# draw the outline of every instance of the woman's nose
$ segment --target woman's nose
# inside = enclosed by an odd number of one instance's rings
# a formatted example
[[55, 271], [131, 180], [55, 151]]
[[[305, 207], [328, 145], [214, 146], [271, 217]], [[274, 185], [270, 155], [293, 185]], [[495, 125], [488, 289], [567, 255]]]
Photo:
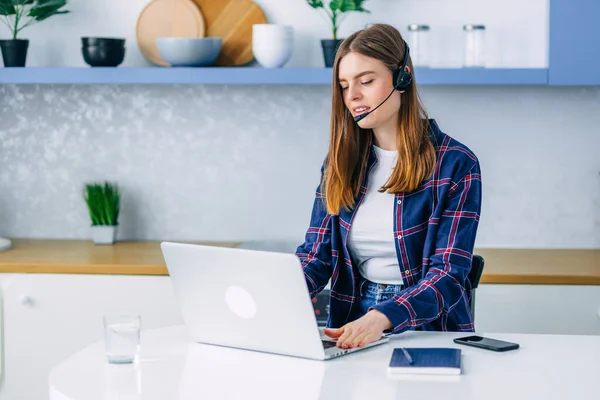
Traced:
[[355, 100], [360, 98], [361, 96], [360, 90], [355, 86], [349, 86], [347, 92], [348, 100]]

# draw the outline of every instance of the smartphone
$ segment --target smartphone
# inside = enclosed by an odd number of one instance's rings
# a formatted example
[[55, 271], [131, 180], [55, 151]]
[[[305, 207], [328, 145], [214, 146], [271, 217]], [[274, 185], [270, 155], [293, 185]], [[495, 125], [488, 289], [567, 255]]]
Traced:
[[480, 336], [466, 336], [468, 337], [455, 338], [454, 343], [481, 348], [494, 351], [501, 352], [518, 349], [520, 344], [494, 339], [488, 338]]

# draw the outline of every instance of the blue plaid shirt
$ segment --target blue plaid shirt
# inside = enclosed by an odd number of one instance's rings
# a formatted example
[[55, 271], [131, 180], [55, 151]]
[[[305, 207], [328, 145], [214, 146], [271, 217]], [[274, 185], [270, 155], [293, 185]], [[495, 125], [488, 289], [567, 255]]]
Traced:
[[[412, 192], [395, 193], [394, 214], [394, 235], [397, 258], [403, 283], [403, 290], [389, 300], [372, 306], [388, 317], [393, 326], [393, 334], [413, 329], [444, 331], [474, 331], [474, 325], [469, 305], [470, 284], [467, 277], [471, 267], [473, 249], [480, 216], [482, 196], [480, 166], [477, 157], [464, 145], [442, 132], [434, 120], [430, 120], [430, 134], [436, 150], [437, 160], [433, 175]], [[330, 310], [327, 326], [337, 328], [347, 323], [357, 296], [359, 274], [356, 263], [352, 261], [347, 245], [348, 235], [354, 216], [366, 193], [369, 173], [366, 174], [352, 210], [342, 210], [338, 216], [327, 213], [320, 185], [317, 189], [310, 222], [304, 241], [295, 252], [301, 261], [311, 297], [316, 296], [331, 279]], [[378, 160], [371, 150], [367, 167], [368, 173]]]

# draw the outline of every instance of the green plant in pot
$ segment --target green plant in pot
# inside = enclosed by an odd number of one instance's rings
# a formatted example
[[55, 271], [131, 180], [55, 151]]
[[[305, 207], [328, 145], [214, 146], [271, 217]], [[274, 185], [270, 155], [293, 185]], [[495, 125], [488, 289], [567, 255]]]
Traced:
[[68, 0], [0, 0], [0, 16], [2, 20], [12, 33], [12, 38], [8, 39], [0, 40], [0, 46], [2, 50], [2, 54], [5, 67], [24, 67], [26, 63], [27, 50], [29, 43], [29, 39], [19, 39], [18, 36], [21, 31], [32, 24], [43, 21], [54, 15], [67, 13], [70, 11], [62, 9], [66, 5]]
[[349, 12], [361, 12], [370, 13], [370, 11], [363, 8], [363, 4], [367, 0], [306, 0], [309, 5], [315, 9], [321, 9], [326, 15], [331, 24], [332, 32], [332, 39], [322, 39], [321, 41], [325, 64], [326, 67], [332, 67], [336, 52], [339, 45], [343, 39], [338, 39], [338, 31], [341, 24]]
[[121, 195], [120, 190], [117, 184], [108, 182], [98, 183], [86, 183], [84, 189], [84, 196], [91, 220], [92, 237], [95, 244], [111, 244], [115, 242], [118, 220], [120, 209], [120, 201]]

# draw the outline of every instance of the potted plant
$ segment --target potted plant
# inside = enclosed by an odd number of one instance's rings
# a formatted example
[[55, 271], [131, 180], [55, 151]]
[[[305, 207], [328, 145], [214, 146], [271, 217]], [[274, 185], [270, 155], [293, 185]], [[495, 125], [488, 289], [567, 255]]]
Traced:
[[2, 20], [12, 33], [12, 39], [0, 40], [0, 46], [5, 67], [24, 67], [26, 63], [26, 59], [29, 39], [19, 39], [18, 35], [21, 30], [35, 23], [45, 20], [54, 15], [68, 13], [69, 11], [60, 9], [66, 5], [67, 0], [0, 0], [0, 16], [3, 16]]
[[337, 34], [342, 21], [349, 14], [345, 14], [352, 11], [370, 13], [370, 11], [363, 8], [363, 3], [367, 0], [306, 0], [309, 5], [315, 9], [322, 9], [327, 16], [331, 24], [333, 37], [330, 39], [322, 39], [321, 41], [325, 64], [326, 67], [332, 67], [339, 44], [344, 40], [342, 39], [338, 39]]
[[112, 244], [115, 242], [120, 206], [120, 191], [118, 185], [110, 182], [102, 183], [85, 183], [84, 196], [91, 219], [91, 223], [92, 237], [95, 244]]

